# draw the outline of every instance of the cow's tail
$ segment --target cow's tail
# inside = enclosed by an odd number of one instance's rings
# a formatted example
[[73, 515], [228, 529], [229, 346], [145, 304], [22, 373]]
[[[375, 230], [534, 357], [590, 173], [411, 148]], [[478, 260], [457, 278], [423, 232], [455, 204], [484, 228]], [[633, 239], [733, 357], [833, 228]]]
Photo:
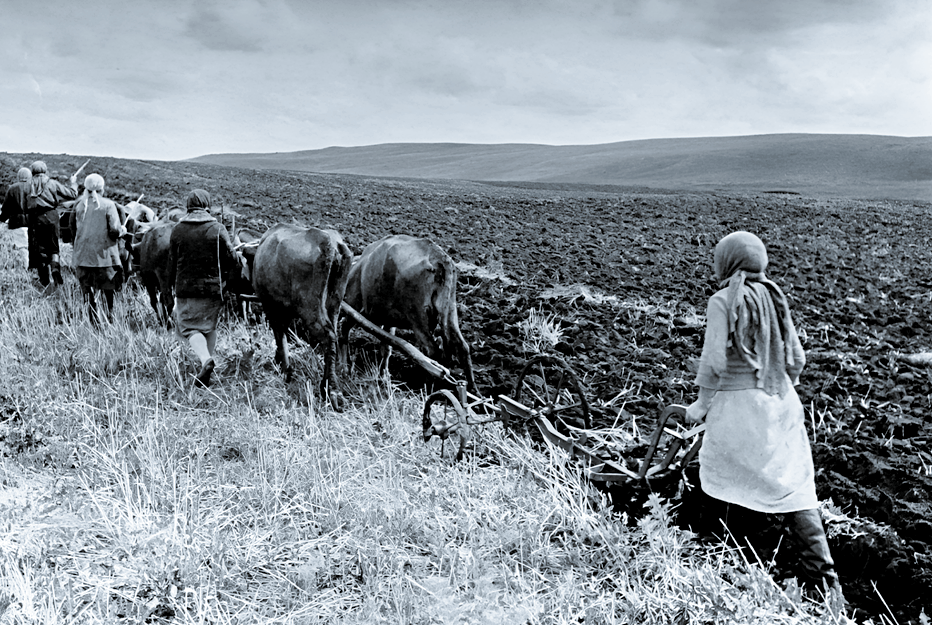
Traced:
[[433, 308], [437, 315], [437, 319], [443, 340], [443, 349], [449, 358], [460, 351], [459, 327], [456, 294], [457, 272], [449, 256], [444, 255], [434, 261], [435, 289], [433, 299]]
[[448, 358], [455, 354], [466, 376], [468, 385], [471, 390], [476, 390], [469, 346], [462, 334], [459, 324], [456, 294], [457, 280], [457, 270], [451, 258], [444, 253], [434, 265], [436, 286], [433, 303], [439, 317], [439, 323], [444, 345], [444, 350]]
[[321, 318], [331, 319], [334, 325], [334, 333], [338, 332], [338, 322], [340, 307], [344, 298], [353, 258], [353, 254], [347, 245], [341, 239], [334, 239], [327, 250], [327, 261], [326, 265], [329, 269], [326, 291], [321, 299], [323, 304], [326, 308], [327, 315]]
[[452, 313], [454, 324], [457, 318], [456, 311], [456, 291], [457, 273], [452, 261], [449, 256], [443, 255], [433, 259], [435, 286], [433, 300], [434, 308], [438, 313], [440, 322], [444, 328], [444, 333], [446, 334], [445, 326], [449, 320], [448, 316]]

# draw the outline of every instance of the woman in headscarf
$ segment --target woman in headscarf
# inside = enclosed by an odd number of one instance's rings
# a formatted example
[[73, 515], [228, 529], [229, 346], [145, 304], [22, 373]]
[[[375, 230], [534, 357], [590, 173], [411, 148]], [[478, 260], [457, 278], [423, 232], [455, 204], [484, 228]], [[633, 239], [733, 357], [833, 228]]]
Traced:
[[18, 170], [17, 181], [9, 187], [0, 210], [0, 222], [7, 222], [11, 236], [13, 248], [17, 256], [21, 257], [24, 265], [28, 267], [28, 239], [26, 227], [28, 223], [27, 219], [28, 197], [31, 186], [32, 173], [29, 167], [23, 167]]
[[28, 200], [29, 269], [37, 269], [40, 283], [44, 286], [49, 285], [49, 271], [57, 285], [62, 284], [59, 259], [59, 216], [58, 207], [65, 202], [77, 199], [78, 189], [75, 174], [70, 177], [70, 188], [48, 177], [46, 164], [42, 161], [35, 161], [31, 167], [32, 177]]
[[714, 270], [721, 289], [709, 299], [705, 338], [696, 379], [700, 396], [687, 410], [688, 422], [706, 421], [707, 427], [699, 454], [701, 490], [710, 497], [718, 517], [741, 547], [764, 527], [766, 515], [774, 515], [790, 528], [800, 545], [801, 581], [830, 591], [844, 601], [818, 509], [812, 455], [805, 425], [804, 410], [794, 388], [806, 361], [783, 291], [765, 276], [768, 260], [765, 246], [757, 236], [740, 230], [723, 238], [714, 249]]
[[84, 182], [84, 192], [71, 214], [70, 228], [75, 234], [73, 246], [73, 263], [78, 281], [89, 306], [89, 317], [93, 323], [97, 323], [96, 292], [103, 291], [106, 300], [108, 320], [112, 321], [114, 291], [121, 289], [123, 276], [118, 244], [120, 237], [126, 234], [126, 228], [121, 222], [116, 203], [103, 197], [105, 181], [99, 174], [94, 173], [87, 176]]
[[189, 193], [186, 201], [187, 213], [173, 229], [170, 240], [168, 281], [175, 291], [174, 320], [178, 334], [185, 338], [200, 361], [201, 366], [194, 383], [203, 387], [209, 386], [212, 372], [215, 366], [215, 350], [217, 338], [217, 324], [222, 307], [225, 284], [242, 266], [225, 227], [209, 213], [210, 195], [206, 190], [196, 189]]

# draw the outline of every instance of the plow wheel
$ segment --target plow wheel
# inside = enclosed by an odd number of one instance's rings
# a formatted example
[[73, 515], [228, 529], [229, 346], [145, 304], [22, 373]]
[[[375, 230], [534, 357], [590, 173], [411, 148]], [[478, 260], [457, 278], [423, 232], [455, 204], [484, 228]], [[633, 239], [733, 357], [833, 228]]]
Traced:
[[517, 379], [513, 393], [514, 400], [540, 412], [557, 428], [561, 423], [578, 428], [591, 428], [590, 410], [586, 396], [572, 368], [563, 360], [555, 356], [539, 355], [526, 363]]
[[425, 403], [422, 422], [424, 442], [429, 442], [434, 436], [440, 439], [440, 455], [443, 456], [447, 440], [451, 441], [451, 447], [456, 449], [456, 460], [461, 460], [467, 443], [471, 435], [471, 431], [467, 421], [467, 413], [453, 392], [446, 390], [442, 390], [429, 395]]

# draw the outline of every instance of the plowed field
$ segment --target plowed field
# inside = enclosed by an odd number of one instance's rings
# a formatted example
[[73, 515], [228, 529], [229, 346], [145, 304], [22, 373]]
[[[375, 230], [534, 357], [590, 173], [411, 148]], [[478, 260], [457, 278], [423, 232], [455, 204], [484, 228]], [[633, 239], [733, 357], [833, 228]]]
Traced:
[[[920, 202], [812, 199], [777, 189], [753, 194], [689, 193], [632, 188], [439, 182], [229, 169], [188, 163], [147, 162], [94, 158], [88, 170], [103, 173], [113, 196], [127, 200], [145, 192], [145, 202], [160, 212], [181, 205], [188, 189], [206, 188], [230, 217], [258, 232], [281, 220], [338, 229], [355, 252], [384, 235], [402, 233], [429, 237], [448, 250], [455, 260], [484, 270], [463, 272], [460, 283], [461, 324], [473, 351], [477, 381], [484, 396], [508, 392], [525, 358], [518, 326], [534, 308], [559, 320], [564, 336], [557, 348], [579, 373], [596, 408], [595, 426], [615, 420], [620, 404], [598, 407], [624, 391], [624, 418], [635, 417], [649, 429], [661, 405], [692, 402], [694, 361], [701, 351], [704, 305], [715, 289], [711, 266], [713, 245], [723, 235], [742, 228], [758, 234], [769, 247], [771, 277], [785, 289], [809, 360], [798, 390], [809, 415], [820, 499], [831, 498], [839, 510], [863, 520], [859, 530], [831, 531], [831, 546], [850, 602], [872, 614], [885, 613], [878, 591], [902, 621], [917, 618], [932, 589], [932, 419], [932, 374], [915, 354], [932, 351], [929, 203]], [[66, 179], [85, 157], [47, 156], [50, 167]], [[37, 155], [4, 156], [4, 180], [14, 177], [15, 166]]]

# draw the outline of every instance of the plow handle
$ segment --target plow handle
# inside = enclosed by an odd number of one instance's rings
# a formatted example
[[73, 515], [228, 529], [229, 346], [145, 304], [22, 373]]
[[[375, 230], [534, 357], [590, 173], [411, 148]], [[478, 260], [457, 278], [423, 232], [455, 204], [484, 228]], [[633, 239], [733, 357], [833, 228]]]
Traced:
[[660, 416], [657, 426], [651, 438], [651, 441], [646, 455], [641, 464], [638, 474], [638, 479], [643, 479], [646, 475], [650, 467], [666, 425], [671, 416], [676, 415], [682, 418], [686, 413], [686, 407], [679, 405], [671, 405], [664, 409]]

